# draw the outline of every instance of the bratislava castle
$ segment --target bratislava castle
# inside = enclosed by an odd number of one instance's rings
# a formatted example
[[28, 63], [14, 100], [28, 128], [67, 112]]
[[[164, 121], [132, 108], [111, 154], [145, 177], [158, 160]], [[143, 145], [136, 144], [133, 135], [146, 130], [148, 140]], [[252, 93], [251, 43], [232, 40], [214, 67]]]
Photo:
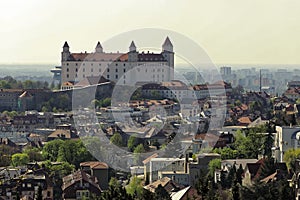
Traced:
[[125, 85], [128, 84], [133, 84], [137, 82], [162, 82], [174, 80], [174, 55], [173, 46], [169, 38], [167, 36], [162, 46], [162, 50], [160, 53], [144, 52], [138, 52], [134, 42], [132, 41], [129, 47], [129, 52], [125, 53], [106, 53], [99, 41], [96, 46], [95, 52], [89, 53], [86, 52], [82, 53], [71, 53], [68, 43], [65, 42], [61, 56], [61, 83], [63, 84], [69, 82], [74, 84], [88, 77], [103, 77], [108, 80], [116, 83]]

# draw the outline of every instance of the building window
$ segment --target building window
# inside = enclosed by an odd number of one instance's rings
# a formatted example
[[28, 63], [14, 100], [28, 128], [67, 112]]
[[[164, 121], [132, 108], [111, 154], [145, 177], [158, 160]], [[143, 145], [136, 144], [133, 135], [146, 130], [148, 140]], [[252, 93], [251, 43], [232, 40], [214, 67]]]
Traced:
[[93, 68], [91, 68], [91, 72], [93, 72]]
[[101, 72], [101, 68], [100, 67], [99, 72]]
[[107, 79], [109, 79], [109, 75], [107, 75]]
[[93, 63], [91, 63], [91, 66], [93, 66]]
[[66, 77], [69, 78], [69, 74], [67, 74]]
[[69, 72], [69, 68], [68, 67], [66, 71]]
[[123, 65], [124, 66], [126, 66], [125, 62]]
[[66, 63], [67, 66], [69, 66], [69, 63]]
[[115, 63], [115, 66], [118, 66], [118, 63]]
[[75, 63], [76, 66], [78, 66], [78, 63]]
[[85, 74], [83, 74], [83, 78], [85, 78]]
[[118, 79], [118, 75], [115, 75], [115, 78]]
[[85, 68], [83, 68], [83, 72], [85, 72]]
[[115, 69], [115, 72], [118, 72], [118, 69]]
[[111, 71], [109, 70], [111, 69], [107, 68], [107, 72]]
[[78, 72], [78, 69], [76, 67], [75, 71]]
[[126, 69], [124, 67], [123, 72], [126, 72]]
[[85, 63], [83, 63], [83, 66], [85, 66]]

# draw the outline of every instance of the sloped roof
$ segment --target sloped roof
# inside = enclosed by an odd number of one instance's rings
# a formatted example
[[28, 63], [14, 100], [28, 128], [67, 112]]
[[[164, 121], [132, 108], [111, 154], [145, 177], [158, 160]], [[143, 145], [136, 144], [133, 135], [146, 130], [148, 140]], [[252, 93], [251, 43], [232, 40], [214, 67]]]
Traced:
[[188, 191], [191, 187], [192, 186], [188, 186], [188, 187], [182, 189], [177, 192], [172, 193], [171, 195], [171, 199], [174, 200], [181, 200], [182, 198]]
[[58, 129], [56, 130], [49, 135], [48, 138], [69, 138], [67, 139], [71, 138], [71, 134], [70, 130]]
[[167, 36], [163, 44], [163, 46], [173, 46], [173, 45], [170, 40], [168, 36]]
[[77, 182], [83, 180], [87, 182], [97, 188], [101, 191], [101, 189], [100, 187], [97, 183], [97, 178], [93, 177], [81, 170], [79, 170], [71, 174], [64, 177], [63, 178], [63, 182], [62, 189], [64, 190], [69, 187], [71, 186]]
[[154, 158], [158, 157], [158, 154], [156, 153], [150, 156], [141, 162], [143, 162], [143, 164], [148, 164], [146, 163], [150, 162], [151, 159]]
[[106, 163], [97, 161], [88, 161], [90, 162], [86, 162], [80, 163], [81, 168], [82, 167], [90, 167], [92, 169], [108, 169], [109, 167]]
[[164, 177], [152, 183], [145, 186], [144, 185], [144, 189], [149, 190], [151, 192], [155, 192], [155, 189], [160, 185], [169, 193], [171, 193], [173, 191], [179, 190], [185, 187], [177, 183], [168, 177]]

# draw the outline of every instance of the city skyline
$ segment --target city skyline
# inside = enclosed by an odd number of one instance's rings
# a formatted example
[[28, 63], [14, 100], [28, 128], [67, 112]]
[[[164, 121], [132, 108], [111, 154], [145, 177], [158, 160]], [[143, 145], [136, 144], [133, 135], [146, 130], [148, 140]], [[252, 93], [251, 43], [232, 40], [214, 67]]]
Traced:
[[[300, 30], [298, 26], [300, 19], [298, 12], [300, 2], [296, 1], [243, 1], [231, 0], [224, 2], [219, 0], [213, 1], [190, 1], [189, 3], [176, 1], [169, 1], [143, 2], [134, 0], [126, 1], [89, 1], [83, 6], [70, 1], [46, 1], [40, 2], [32, 0], [26, 2], [15, 0], [2, 3], [0, 10], [0, 23], [3, 27], [1, 33], [0, 64], [11, 64], [18, 63], [22, 64], [37, 63], [60, 63], [60, 51], [65, 40], [69, 41], [72, 52], [83, 51], [92, 52], [97, 41], [104, 42], [117, 34], [141, 28], [160, 28], [174, 31], [182, 34], [193, 40], [205, 50], [214, 63], [251, 64], [300, 64], [300, 58], [297, 54], [300, 50], [300, 41], [298, 37]], [[127, 45], [119, 47], [126, 49]]]

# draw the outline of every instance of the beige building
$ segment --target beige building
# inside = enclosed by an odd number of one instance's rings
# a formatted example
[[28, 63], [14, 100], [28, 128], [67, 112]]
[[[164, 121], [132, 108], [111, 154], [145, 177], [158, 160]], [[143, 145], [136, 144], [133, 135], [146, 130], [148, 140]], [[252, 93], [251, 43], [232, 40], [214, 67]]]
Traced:
[[95, 76], [102, 76], [107, 79], [121, 85], [132, 85], [139, 81], [148, 82], [160, 82], [173, 80], [174, 76], [174, 57], [173, 46], [168, 36], [162, 46], [162, 50], [160, 53], [146, 52], [138, 52], [133, 41], [131, 43], [129, 47], [129, 52], [125, 53], [105, 53], [99, 41], [95, 49], [95, 52], [89, 53], [86, 52], [82, 53], [71, 53], [68, 43], [65, 42], [61, 56], [61, 81], [63, 85], [65, 82], [76, 83], [88, 77]]

